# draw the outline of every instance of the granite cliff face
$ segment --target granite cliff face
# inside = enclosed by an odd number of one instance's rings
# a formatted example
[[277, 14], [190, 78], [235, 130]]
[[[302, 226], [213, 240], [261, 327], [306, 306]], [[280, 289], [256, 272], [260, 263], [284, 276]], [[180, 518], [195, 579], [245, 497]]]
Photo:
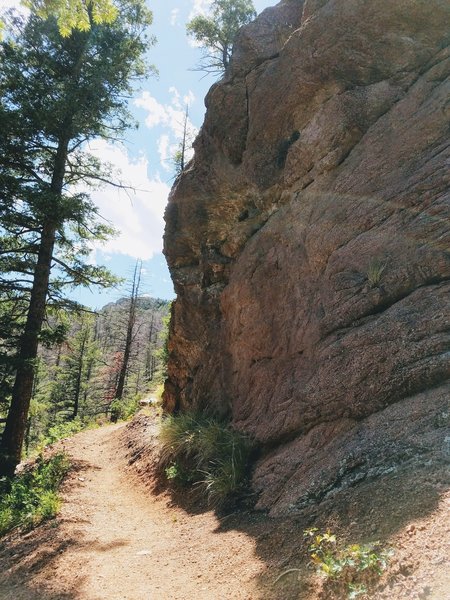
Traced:
[[195, 157], [173, 188], [166, 214], [165, 250], [177, 292], [171, 328], [169, 376], [165, 394], [166, 409], [205, 409], [229, 415], [236, 426], [254, 436], [262, 450], [252, 478], [259, 495], [258, 506], [277, 514], [292, 513], [356, 483], [426, 464], [438, 464], [448, 456], [450, 415], [450, 256], [449, 181], [450, 3], [446, 0], [284, 0], [241, 31], [229, 73], [208, 92], [206, 120], [195, 143]]

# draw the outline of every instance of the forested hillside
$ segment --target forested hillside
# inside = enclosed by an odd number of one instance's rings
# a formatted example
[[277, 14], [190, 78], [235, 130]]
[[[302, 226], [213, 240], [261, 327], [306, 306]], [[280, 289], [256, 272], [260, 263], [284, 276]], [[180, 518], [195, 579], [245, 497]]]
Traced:
[[[139, 398], [163, 382], [165, 363], [165, 332], [168, 319], [170, 303], [164, 300], [140, 296], [137, 300], [129, 345], [129, 361], [125, 368], [125, 382], [122, 398], [117, 398], [117, 387], [127, 348], [127, 333], [130, 323], [132, 298], [122, 298], [114, 303], [109, 303], [97, 313], [82, 311], [76, 313], [64, 310], [50, 316], [39, 349], [36, 365], [36, 373], [25, 442], [26, 450], [32, 449], [45, 440], [51, 440], [66, 432], [76, 431], [85, 424], [104, 418], [128, 417], [136, 409]], [[12, 387], [12, 371], [7, 342], [3, 337], [2, 344], [3, 359], [0, 364], [0, 384], [2, 389], [1, 416], [5, 416]]]

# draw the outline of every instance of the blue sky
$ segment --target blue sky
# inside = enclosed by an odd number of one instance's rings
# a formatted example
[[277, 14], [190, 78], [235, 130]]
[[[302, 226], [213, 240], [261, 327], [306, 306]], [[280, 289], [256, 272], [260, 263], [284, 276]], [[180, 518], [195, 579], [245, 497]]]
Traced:
[[[113, 224], [121, 233], [104, 246], [93, 249], [91, 260], [96, 263], [103, 264], [120, 277], [131, 278], [136, 259], [143, 259], [142, 293], [168, 299], [173, 298], [173, 288], [162, 251], [163, 213], [173, 179], [173, 172], [170, 159], [182, 134], [185, 105], [189, 104], [189, 126], [193, 136], [201, 125], [204, 117], [204, 97], [215, 79], [193, 70], [201, 55], [201, 50], [195, 47], [185, 34], [185, 23], [193, 17], [208, 10], [211, 0], [156, 0], [148, 2], [155, 18], [151, 31], [157, 38], [157, 44], [150, 49], [148, 60], [158, 68], [159, 74], [143, 82], [130, 103], [130, 109], [139, 126], [138, 130], [129, 130], [125, 144], [113, 146], [101, 140], [91, 143], [90, 151], [111, 164], [115, 172], [121, 171], [120, 180], [137, 188], [136, 192], [126, 192], [111, 188], [96, 191], [91, 194], [103, 217]], [[73, 298], [93, 308], [98, 308], [121, 297], [129, 286], [125, 283], [122, 287], [103, 291], [79, 289], [72, 294]], [[276, 4], [276, 0], [253, 0], [258, 13], [268, 6]], [[0, 8], [18, 4], [20, 0], [0, 0]]]

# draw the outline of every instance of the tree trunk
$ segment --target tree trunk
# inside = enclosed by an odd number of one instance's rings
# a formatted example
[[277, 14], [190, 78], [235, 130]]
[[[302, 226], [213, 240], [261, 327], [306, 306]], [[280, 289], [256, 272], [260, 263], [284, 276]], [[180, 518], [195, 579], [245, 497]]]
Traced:
[[141, 270], [142, 266], [137, 262], [135, 269], [133, 280], [132, 292], [130, 299], [130, 308], [128, 317], [127, 328], [124, 351], [117, 384], [114, 397], [118, 400], [122, 400], [129, 361], [131, 353], [131, 349], [133, 338], [133, 333], [136, 316], [136, 308], [140, 282]]
[[87, 330], [82, 332], [82, 337], [81, 344], [79, 352], [78, 362], [75, 385], [74, 401], [74, 405], [72, 415], [72, 419], [75, 419], [78, 415], [79, 407], [79, 403], [81, 388], [83, 371], [84, 361], [84, 357], [87, 340]]
[[25, 435], [25, 445], [26, 453], [28, 453], [29, 449], [30, 441], [30, 437], [32, 422], [32, 420], [31, 415], [27, 420], [26, 430]]
[[47, 292], [56, 231], [55, 225], [47, 221], [44, 225], [42, 232], [38, 258], [34, 273], [34, 278], [26, 322], [23, 334], [21, 337], [18, 356], [18, 365], [6, 425], [2, 437], [0, 448], [0, 475], [12, 476], [18, 463], [20, 462], [24, 436], [26, 429], [29, 407], [32, 395], [35, 367], [35, 360], [37, 356], [39, 336], [44, 318]]
[[153, 345], [154, 323], [154, 314], [152, 311], [150, 324], [149, 329], [149, 335], [147, 348], [146, 352], [145, 371], [145, 377], [147, 381], [151, 381], [153, 378]]
[[227, 45], [225, 43], [222, 48], [222, 65], [223, 63], [224, 70], [226, 70], [229, 64], [229, 50]]
[[[18, 364], [12, 395], [12, 399], [0, 445], [0, 476], [13, 476], [17, 465], [20, 462], [30, 403], [32, 395], [36, 361], [39, 339], [45, 314], [46, 300], [49, 284], [50, 273], [55, 241], [57, 223], [47, 217], [43, 224], [37, 262], [34, 271], [33, 282], [25, 327], [19, 343]], [[67, 156], [68, 138], [60, 140], [56, 154], [53, 175], [49, 190], [60, 197], [62, 192]]]

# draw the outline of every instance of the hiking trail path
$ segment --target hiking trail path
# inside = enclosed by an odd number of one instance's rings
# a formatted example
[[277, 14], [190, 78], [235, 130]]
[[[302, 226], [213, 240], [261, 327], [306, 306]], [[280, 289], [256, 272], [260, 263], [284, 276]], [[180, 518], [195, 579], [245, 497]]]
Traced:
[[75, 465], [62, 487], [62, 506], [57, 518], [26, 534], [13, 533], [4, 549], [0, 548], [0, 600], [242, 600], [256, 599], [259, 595], [254, 587], [254, 579], [264, 568], [264, 564], [254, 553], [254, 539], [237, 530], [219, 531], [220, 522], [213, 512], [189, 514], [177, 506], [168, 506], [167, 497], [151, 496], [127, 465], [120, 438], [123, 423], [83, 432], [61, 443]]

